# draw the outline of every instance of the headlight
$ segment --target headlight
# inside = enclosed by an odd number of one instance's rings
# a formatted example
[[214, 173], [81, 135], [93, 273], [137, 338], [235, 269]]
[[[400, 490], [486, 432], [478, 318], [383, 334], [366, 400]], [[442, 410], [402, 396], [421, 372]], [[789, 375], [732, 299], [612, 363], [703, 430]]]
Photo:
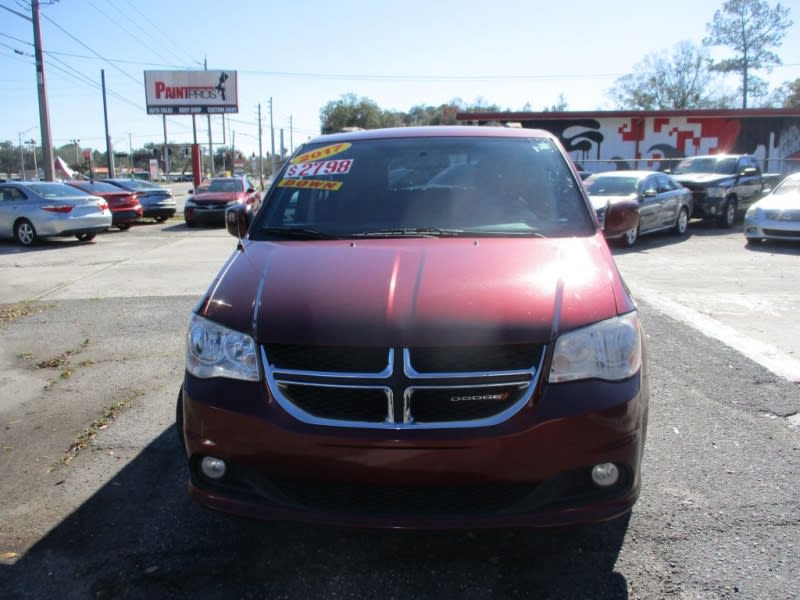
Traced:
[[257, 347], [255, 341], [249, 336], [233, 330], [193, 314], [190, 324], [187, 340], [187, 353], [186, 368], [189, 373], [200, 378], [224, 377], [249, 381], [256, 381], [260, 379], [257, 356]]
[[745, 218], [750, 219], [760, 219], [762, 216], [763, 210], [755, 206], [752, 206], [746, 211]]
[[727, 188], [723, 187], [710, 187], [706, 189], [707, 197], [713, 198], [711, 197], [718, 197], [723, 198], [727, 196]]
[[195, 201], [191, 198], [188, 198], [185, 202], [184, 206], [187, 207], [192, 207], [196, 206], [196, 205]]
[[560, 336], [556, 342], [551, 368], [548, 381], [554, 383], [584, 379], [597, 379], [616, 381], [631, 377], [640, 369], [642, 362], [642, 352], [641, 329], [636, 313], [632, 312], [622, 316], [613, 318]]

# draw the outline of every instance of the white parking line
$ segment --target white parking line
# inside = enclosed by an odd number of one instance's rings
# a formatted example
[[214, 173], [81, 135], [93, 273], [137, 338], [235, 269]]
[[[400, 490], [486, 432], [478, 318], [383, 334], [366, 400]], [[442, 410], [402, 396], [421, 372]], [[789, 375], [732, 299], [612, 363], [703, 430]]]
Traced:
[[653, 290], [633, 288], [632, 292], [635, 298], [640, 299], [670, 317], [680, 321], [696, 329], [707, 336], [718, 340], [779, 376], [796, 383], [800, 381], [800, 360], [796, 359], [775, 347], [742, 334], [730, 327], [681, 304], [668, 299], [662, 294]]

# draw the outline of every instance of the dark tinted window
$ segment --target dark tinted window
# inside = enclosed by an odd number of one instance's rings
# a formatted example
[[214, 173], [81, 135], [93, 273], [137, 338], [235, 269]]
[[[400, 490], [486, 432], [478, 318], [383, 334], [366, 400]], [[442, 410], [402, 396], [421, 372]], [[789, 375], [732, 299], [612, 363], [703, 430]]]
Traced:
[[307, 145], [279, 174], [251, 235], [256, 238], [267, 228], [305, 228], [343, 237], [392, 229], [436, 228], [491, 235], [590, 235], [594, 233], [593, 222], [577, 182], [559, 149], [548, 139], [460, 137], [452, 138], [425, 137], [404, 139], [355, 141], [351, 143]]

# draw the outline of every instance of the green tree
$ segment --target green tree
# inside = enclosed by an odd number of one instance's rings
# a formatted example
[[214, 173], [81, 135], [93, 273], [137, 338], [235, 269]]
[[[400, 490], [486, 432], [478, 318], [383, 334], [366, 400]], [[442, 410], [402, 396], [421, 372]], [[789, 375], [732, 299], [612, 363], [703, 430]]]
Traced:
[[783, 108], [800, 108], [800, 77], [792, 82], [785, 83], [783, 88], [786, 93], [786, 97], [782, 104]]
[[353, 93], [343, 95], [339, 100], [329, 102], [320, 110], [321, 130], [323, 134], [336, 132], [351, 127], [356, 127], [364, 129], [372, 129], [384, 127], [384, 113], [374, 101], [364, 97], [359, 98]]
[[739, 89], [742, 99], [742, 108], [748, 108], [748, 96], [766, 96], [767, 88], [766, 82], [752, 72], [761, 69], [771, 72], [774, 66], [782, 64], [781, 58], [771, 49], [780, 47], [789, 27], [794, 23], [789, 18], [790, 10], [779, 3], [772, 7], [764, 0], [727, 0], [720, 10], [715, 11], [712, 22], [706, 25], [708, 35], [702, 42], [708, 46], [728, 46], [735, 51], [734, 56], [720, 61], [713, 65], [714, 70], [724, 73], [738, 73], [741, 78], [741, 85]]
[[711, 60], [705, 50], [685, 41], [674, 46], [671, 53], [667, 51], [652, 53], [646, 56], [642, 62], [635, 65], [633, 73], [618, 78], [609, 94], [620, 109], [635, 110], [668, 110], [722, 108], [730, 106], [734, 100], [722, 93], [714, 92], [717, 87], [715, 74], [711, 69]]

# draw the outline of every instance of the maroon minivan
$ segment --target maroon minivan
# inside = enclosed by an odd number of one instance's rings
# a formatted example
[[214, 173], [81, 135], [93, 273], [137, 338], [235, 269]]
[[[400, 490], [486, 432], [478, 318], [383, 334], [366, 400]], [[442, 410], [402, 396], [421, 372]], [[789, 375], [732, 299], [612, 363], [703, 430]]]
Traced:
[[[186, 373], [178, 400], [177, 424], [190, 464], [190, 495], [209, 508], [250, 517], [372, 527], [435, 529], [559, 525], [600, 522], [628, 514], [638, 497], [649, 400], [644, 337], [633, 300], [623, 282], [571, 160], [553, 135], [539, 130], [467, 126], [383, 129], [321, 136], [302, 146], [279, 171], [256, 214], [234, 205], [226, 213], [227, 228], [241, 240], [193, 312], [188, 331]], [[620, 204], [605, 218], [605, 227], [621, 232], [635, 225], [636, 207]]]

